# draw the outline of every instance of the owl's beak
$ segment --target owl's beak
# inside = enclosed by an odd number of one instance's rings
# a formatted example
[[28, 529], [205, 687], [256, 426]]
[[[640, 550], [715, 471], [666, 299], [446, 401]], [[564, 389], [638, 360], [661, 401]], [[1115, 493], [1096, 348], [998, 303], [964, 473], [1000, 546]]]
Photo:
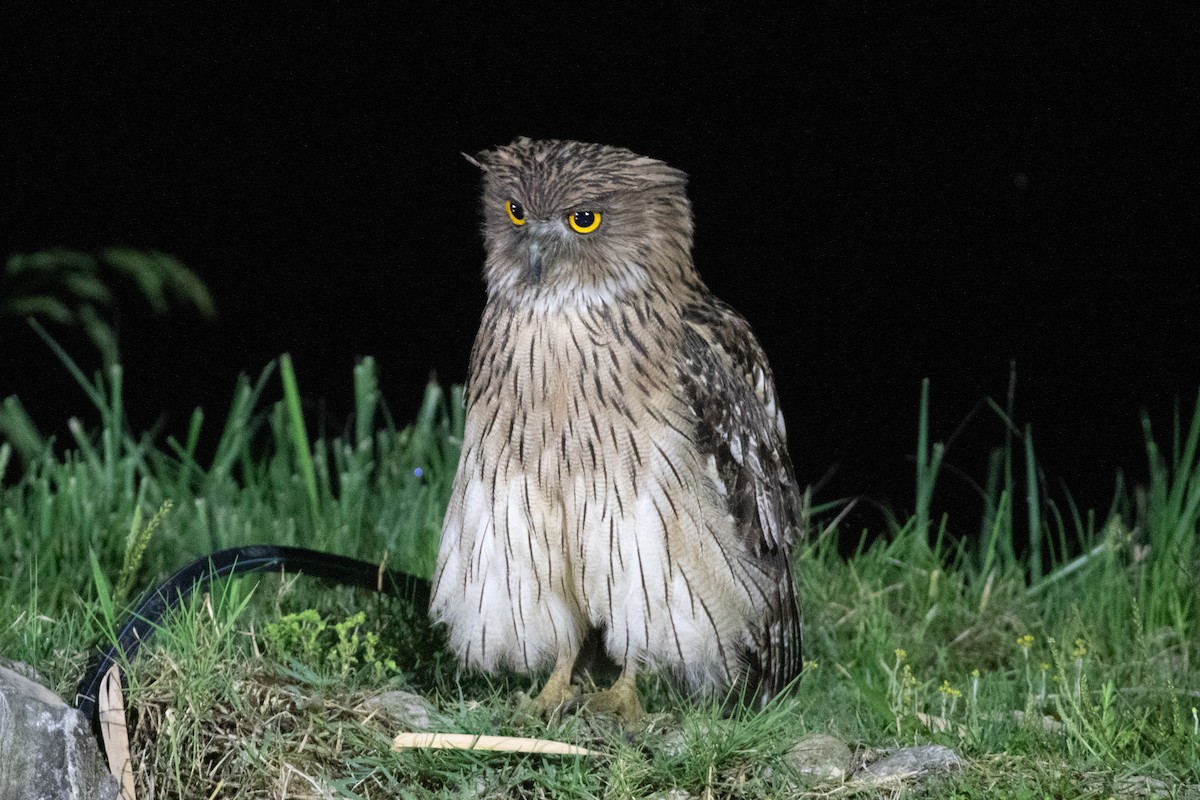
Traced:
[[536, 283], [540, 282], [543, 268], [542, 258], [538, 242], [532, 240], [529, 245], [529, 274], [531, 282]]

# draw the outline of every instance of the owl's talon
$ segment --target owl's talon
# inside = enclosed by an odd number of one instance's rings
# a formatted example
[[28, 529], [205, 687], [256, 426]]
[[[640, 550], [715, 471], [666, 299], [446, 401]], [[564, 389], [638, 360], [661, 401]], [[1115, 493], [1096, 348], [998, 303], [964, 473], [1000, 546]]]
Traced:
[[647, 716], [638, 697], [635, 682], [632, 677], [621, 676], [610, 688], [585, 695], [582, 699], [582, 704], [585, 711], [592, 714], [610, 714], [616, 716], [626, 728], [638, 728]]
[[570, 683], [570, 665], [568, 661], [564, 670], [560, 667], [555, 669], [537, 696], [528, 701], [526, 710], [531, 714], [546, 720], [556, 720], [567, 710], [575, 705], [580, 695], [580, 688]]

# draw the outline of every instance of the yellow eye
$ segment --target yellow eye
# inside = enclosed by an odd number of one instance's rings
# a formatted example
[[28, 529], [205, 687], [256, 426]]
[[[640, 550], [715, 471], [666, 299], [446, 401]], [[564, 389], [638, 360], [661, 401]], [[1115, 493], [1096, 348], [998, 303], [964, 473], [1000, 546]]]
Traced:
[[514, 200], [509, 199], [505, 203], [505, 209], [509, 218], [514, 225], [524, 225], [526, 222], [524, 208]]
[[576, 232], [582, 234], [587, 234], [593, 232], [600, 226], [601, 220], [601, 213], [589, 210], [576, 210], [568, 216], [568, 222], [571, 228]]

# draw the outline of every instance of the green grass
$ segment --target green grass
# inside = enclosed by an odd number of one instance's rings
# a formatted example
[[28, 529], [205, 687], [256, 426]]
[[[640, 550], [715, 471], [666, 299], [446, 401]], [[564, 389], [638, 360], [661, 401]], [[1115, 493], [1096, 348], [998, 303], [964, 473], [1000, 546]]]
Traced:
[[[1166, 449], [1144, 421], [1150, 484], [1123, 491], [1100, 514], [1054, 503], [1044, 490], [1029, 427], [1012, 419], [1012, 404], [984, 403], [1006, 429], [981, 480], [982, 520], [938, 516], [936, 483], [952, 448], [929, 431], [927, 383], [917, 413], [917, 476], [912, 517], [892, 517], [878, 538], [832, 525], [843, 503], [818, 506], [799, 556], [809, 664], [796, 697], [755, 716], [730, 721], [648, 677], [642, 688], [654, 724], [630, 735], [603, 720], [574, 716], [550, 726], [519, 714], [513, 696], [534, 681], [460, 673], [420, 613], [394, 600], [294, 577], [253, 577], [220, 582], [178, 610], [128, 670], [138, 785], [170, 797], [668, 797], [935, 797], [978, 798], [1109, 797], [1133, 793], [1129, 781], [1159, 781], [1176, 798], [1200, 791], [1200, 646], [1197, 583], [1200, 578], [1200, 407], [1174, 416]], [[15, 397], [0, 404], [0, 563], [15, 565], [0, 575], [0, 654], [29, 663], [69, 699], [93, 644], [106, 639], [135, 594], [193, 558], [230, 545], [273, 543], [319, 548], [429, 575], [463, 425], [460, 390], [430, 385], [415, 423], [398, 428], [379, 397], [374, 363], [367, 358], [353, 370], [355, 414], [340, 436], [315, 436], [301, 411], [301, 386], [287, 356], [256, 379], [238, 379], [214, 456], [202, 465], [195, 454], [208, 418], [197, 409], [183, 441], [133, 433], [123, 412], [120, 367], [89, 379], [57, 348], [91, 400], [86, 423], [72, 419], [63, 442], [42, 436]], [[969, 768], [903, 787], [806, 786], [791, 775], [781, 757], [795, 740], [810, 733], [832, 733], [865, 757], [882, 749], [925, 742], [945, 743], [970, 760]], [[597, 759], [448, 752], [389, 752], [388, 743], [404, 722], [363, 711], [360, 700], [387, 687], [427, 696], [439, 731], [554, 737], [603, 751]]]

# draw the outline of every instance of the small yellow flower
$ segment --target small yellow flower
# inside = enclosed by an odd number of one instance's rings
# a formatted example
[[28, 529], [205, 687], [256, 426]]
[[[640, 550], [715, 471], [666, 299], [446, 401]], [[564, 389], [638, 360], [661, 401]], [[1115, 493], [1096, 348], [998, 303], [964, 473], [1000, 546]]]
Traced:
[[1026, 633], [1016, 639], [1016, 644], [1023, 650], [1028, 651], [1035, 641], [1035, 637], [1033, 635]]
[[979, 669], [977, 668], [972, 670], [971, 675], [972, 679], [979, 679], [981, 674]]
[[1072, 652], [1074, 657], [1078, 659], [1086, 656], [1088, 652], [1086, 640], [1082, 637], [1075, 640], [1075, 646]]
[[1043, 661], [1040, 665], [1040, 669], [1044, 672], [1048, 671], [1050, 668], [1050, 664]]
[[803, 665], [804, 671], [815, 670], [819, 667], [819, 662], [815, 661], [805, 661]]
[[938, 690], [941, 694], [953, 697], [958, 697], [962, 695], [961, 691], [951, 686], [948, 680], [944, 680]]
[[894, 654], [898, 663], [903, 662], [907, 655], [905, 650], [901, 648], [895, 648]]

